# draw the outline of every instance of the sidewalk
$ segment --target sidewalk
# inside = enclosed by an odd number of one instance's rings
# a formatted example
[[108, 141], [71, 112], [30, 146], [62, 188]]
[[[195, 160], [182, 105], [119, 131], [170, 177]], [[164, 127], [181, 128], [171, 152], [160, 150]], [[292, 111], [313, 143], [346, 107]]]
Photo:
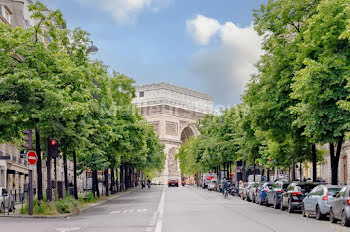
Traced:
[[[68, 218], [74, 216], [76, 216], [85, 211], [92, 208], [106, 203], [111, 200], [121, 197], [128, 194], [141, 188], [142, 187], [134, 187], [123, 192], [119, 192], [115, 194], [111, 195], [107, 197], [102, 197], [95, 203], [89, 203], [84, 207], [79, 209], [79, 210], [80, 211], [67, 214], [51, 215], [31, 215], [33, 216], [19, 214], [22, 204], [17, 204], [16, 207], [15, 213], [10, 212], [10, 214], [9, 215], [5, 214], [0, 214], [0, 217], [4, 217], [25, 218], [48, 218], [52, 219], [59, 218]], [[23, 206], [25, 205], [24, 203]]]

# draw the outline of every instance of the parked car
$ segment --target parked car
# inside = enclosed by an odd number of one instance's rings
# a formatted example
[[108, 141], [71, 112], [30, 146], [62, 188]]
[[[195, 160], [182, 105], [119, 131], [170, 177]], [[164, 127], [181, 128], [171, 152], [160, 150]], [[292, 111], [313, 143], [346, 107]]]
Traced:
[[8, 193], [7, 189], [2, 187], [0, 187], [0, 208], [1, 212], [4, 212], [5, 208], [8, 208], [9, 206], [9, 211], [13, 211], [15, 208], [14, 202], [12, 198]]
[[174, 186], [178, 187], [179, 185], [179, 181], [176, 179], [169, 179], [168, 183], [168, 187], [173, 186]]
[[217, 181], [215, 180], [211, 180], [211, 181], [208, 185], [208, 190], [210, 191], [218, 189], [217, 188]]
[[267, 196], [265, 199], [265, 204], [268, 208], [271, 204], [275, 209], [279, 208], [282, 194], [283, 193], [285, 192], [287, 188], [290, 183], [289, 182], [281, 181], [276, 181], [272, 186], [272, 187], [271, 191], [267, 192]]
[[287, 191], [285, 191], [282, 195], [281, 199], [280, 208], [282, 211], [286, 208], [287, 208], [289, 213], [295, 212], [293, 211], [295, 210], [300, 210], [302, 202], [305, 197], [305, 194], [309, 193], [314, 187], [318, 186], [318, 183], [308, 182], [293, 182], [287, 187]]
[[319, 220], [323, 219], [326, 215], [330, 213], [330, 209], [335, 197], [340, 191], [342, 188], [342, 186], [330, 185], [319, 185], [314, 188], [310, 193], [306, 194], [306, 197], [304, 198], [301, 206], [302, 214], [305, 218], [306, 214], [310, 214], [315, 215], [317, 220]]
[[336, 223], [338, 219], [339, 220], [340, 220], [342, 225], [348, 227], [350, 226], [350, 188], [348, 185], [347, 187], [343, 187], [337, 195], [332, 204], [330, 210], [330, 220], [332, 223]]
[[242, 198], [243, 200], [252, 201], [252, 200], [253, 199], [249, 198], [249, 194], [248, 193], [252, 187], [253, 187], [255, 183], [253, 182], [248, 182], [250, 183], [245, 183], [242, 194]]
[[254, 204], [256, 200], [256, 195], [259, 189], [261, 189], [263, 185], [263, 183], [255, 182], [253, 186], [249, 189], [248, 193], [248, 197]]
[[267, 194], [270, 190], [271, 192], [272, 187], [274, 183], [272, 182], [265, 182], [262, 187], [263, 188], [259, 189], [256, 195], [256, 203], [260, 205], [264, 204], [265, 202], [266, 196], [267, 198]]

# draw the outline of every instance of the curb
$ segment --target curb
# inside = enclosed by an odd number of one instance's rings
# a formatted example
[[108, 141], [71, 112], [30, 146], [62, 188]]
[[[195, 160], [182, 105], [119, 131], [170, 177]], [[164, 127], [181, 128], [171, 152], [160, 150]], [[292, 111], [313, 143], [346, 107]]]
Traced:
[[112, 196], [107, 197], [109, 198], [101, 199], [99, 202], [95, 203], [91, 203], [85, 207], [78, 210], [78, 212], [71, 213], [67, 214], [53, 215], [31, 215], [33, 216], [27, 215], [8, 215], [0, 214], [0, 218], [29, 218], [48, 219], [56, 219], [69, 218], [71, 217], [80, 215], [80, 213], [84, 212], [90, 209], [95, 207], [106, 203], [110, 201], [118, 198], [133, 192], [139, 189], [140, 189], [140, 187], [136, 187]]

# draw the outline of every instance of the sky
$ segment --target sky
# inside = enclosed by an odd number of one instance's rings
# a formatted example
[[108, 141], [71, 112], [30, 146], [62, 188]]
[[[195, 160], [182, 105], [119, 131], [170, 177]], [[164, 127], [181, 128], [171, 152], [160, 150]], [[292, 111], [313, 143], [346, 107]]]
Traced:
[[214, 97], [216, 106], [228, 107], [240, 103], [245, 84], [249, 81], [251, 74], [256, 73], [254, 65], [262, 54], [261, 47], [261, 39], [253, 29], [253, 9], [257, 9], [267, 0], [41, 0], [51, 9], [58, 9], [62, 11], [70, 29], [80, 27], [90, 33], [90, 38], [99, 49], [98, 53], [91, 58], [101, 60], [111, 69], [135, 79], [137, 85], [164, 82], [173, 84], [210, 94]]

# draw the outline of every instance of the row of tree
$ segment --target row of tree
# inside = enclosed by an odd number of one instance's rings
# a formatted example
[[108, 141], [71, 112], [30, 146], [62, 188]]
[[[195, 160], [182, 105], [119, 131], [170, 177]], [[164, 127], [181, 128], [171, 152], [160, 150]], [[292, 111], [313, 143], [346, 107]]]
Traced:
[[[263, 38], [262, 48], [264, 52], [257, 65], [258, 73], [252, 76], [243, 96], [241, 104], [225, 111], [220, 116], [209, 116], [199, 123], [201, 135], [198, 139], [192, 139], [180, 149], [179, 156], [183, 171], [188, 174], [211, 169], [218, 165], [237, 160], [246, 160], [250, 165], [260, 164], [268, 168], [275, 167], [285, 168], [290, 167], [295, 171], [295, 163], [308, 160], [313, 162], [313, 179], [316, 180], [316, 165], [322, 158], [322, 152], [317, 151], [317, 145], [323, 145], [328, 144], [332, 174], [332, 184], [338, 184], [338, 168], [342, 145], [350, 127], [350, 91], [349, 87], [350, 75], [350, 0], [271, 0], [254, 13], [254, 25], [256, 30]], [[292, 179], [296, 173], [292, 171]]]
[[148, 173], [153, 173], [162, 169], [165, 158], [163, 147], [153, 129], [139, 113], [138, 109], [130, 103], [135, 96], [134, 80], [116, 72], [110, 73], [107, 68], [102, 62], [90, 59], [88, 55], [89, 34], [79, 28], [70, 30], [65, 27], [66, 23], [59, 10], [48, 12], [43, 3], [37, 2], [29, 7], [32, 19], [36, 22], [34, 26], [29, 28], [12, 27], [4, 23], [0, 25], [0, 141], [20, 144], [20, 140], [23, 135], [22, 131], [31, 129], [35, 131], [35, 148], [38, 155], [37, 178], [39, 200], [43, 199], [41, 164], [46, 155], [47, 138], [56, 138], [59, 142], [60, 152], [63, 156], [65, 164], [65, 183], [68, 188], [67, 170], [66, 166], [67, 160], [73, 160], [75, 165], [75, 194], [77, 198], [76, 174], [80, 171], [92, 171], [97, 181], [97, 170], [112, 170], [112, 182], [116, 180], [114, 170], [119, 169], [121, 181], [125, 180], [130, 171], [138, 174], [142, 171]]

